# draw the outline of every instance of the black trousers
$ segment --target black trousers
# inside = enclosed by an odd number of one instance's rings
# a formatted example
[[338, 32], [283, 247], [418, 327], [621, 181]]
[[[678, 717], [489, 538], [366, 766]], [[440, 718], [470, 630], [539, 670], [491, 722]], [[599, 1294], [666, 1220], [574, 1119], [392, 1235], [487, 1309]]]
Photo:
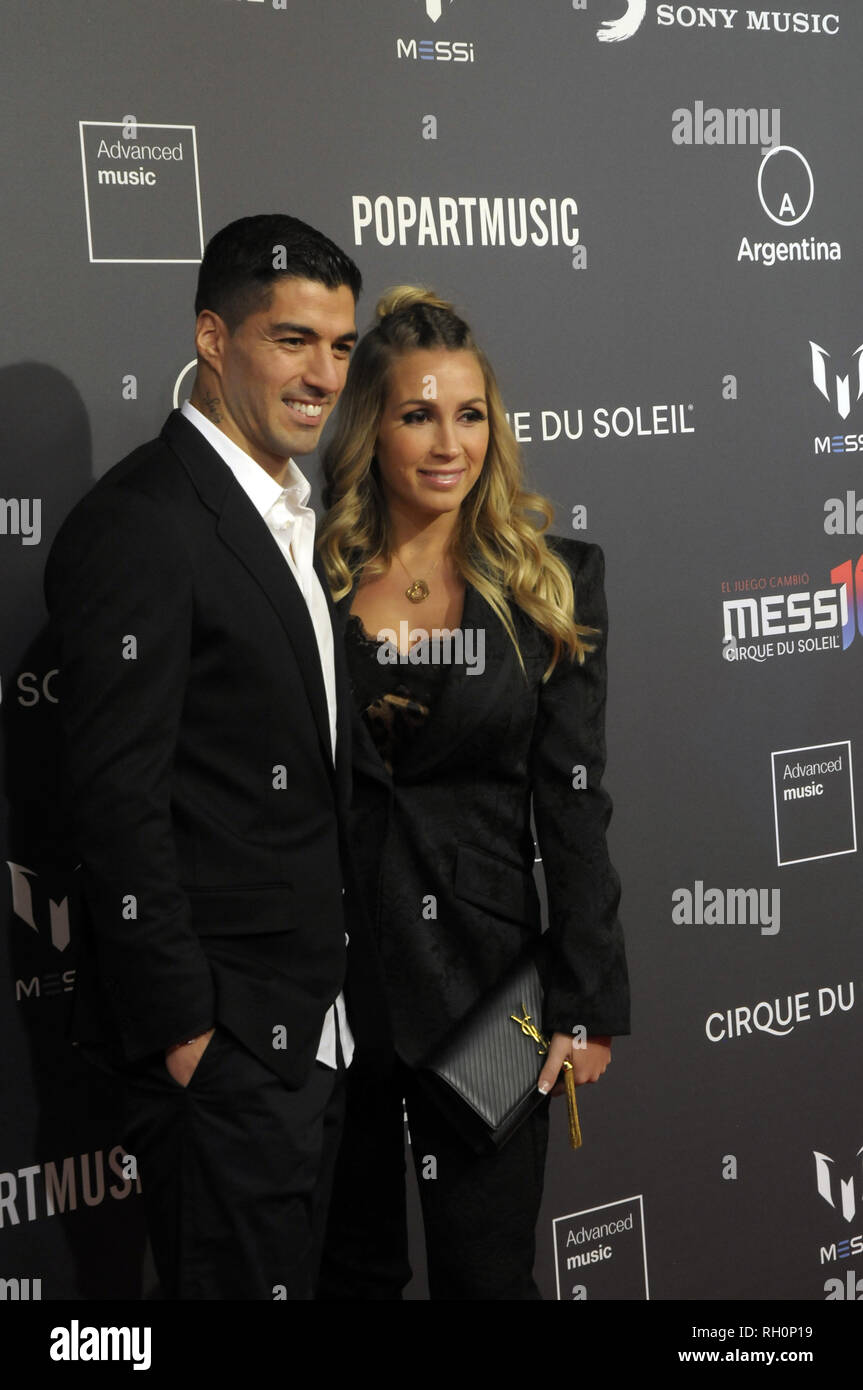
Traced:
[[173, 1080], [161, 1056], [126, 1070], [124, 1144], [137, 1160], [153, 1254], [165, 1299], [310, 1299], [313, 1295], [343, 1108], [343, 1074], [316, 1063], [304, 1087], [293, 1091], [219, 1024], [186, 1088]]
[[386, 1078], [365, 1071], [358, 1057], [347, 1074], [347, 1106], [344, 1132], [336, 1169], [317, 1298], [324, 1300], [398, 1300], [411, 1276], [407, 1247], [403, 1099], [406, 1103], [413, 1161], [416, 1170], [424, 1222], [430, 1295], [433, 1300], [536, 1300], [541, 1298], [532, 1274], [535, 1255], [535, 1230], [542, 1193], [548, 1134], [548, 1100], [542, 1103], [499, 1153], [477, 1155], [460, 1138], [408, 1069], [397, 1061]]

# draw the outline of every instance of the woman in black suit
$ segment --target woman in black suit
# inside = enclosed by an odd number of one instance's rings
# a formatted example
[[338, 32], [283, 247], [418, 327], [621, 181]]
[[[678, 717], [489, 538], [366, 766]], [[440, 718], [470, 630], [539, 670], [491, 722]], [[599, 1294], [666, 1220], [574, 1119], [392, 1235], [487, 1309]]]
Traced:
[[521, 459], [490, 367], [463, 320], [429, 291], [402, 286], [379, 302], [376, 323], [356, 348], [335, 429], [324, 459], [328, 513], [321, 534], [321, 557], [342, 612], [356, 708], [353, 850], [376, 935], [390, 1013], [394, 1057], [383, 1075], [358, 1056], [349, 1073], [348, 1117], [332, 1209], [321, 1298], [399, 1298], [410, 1273], [406, 1252], [402, 1104], [405, 1097], [425, 1226], [432, 1299], [537, 1299], [531, 1268], [547, 1141], [548, 1104], [545, 1100], [500, 1152], [478, 1155], [468, 1148], [418, 1082], [417, 1069], [541, 933], [531, 822], [532, 810], [548, 889], [543, 1026], [552, 1041], [538, 1084], [546, 1094], [558, 1091], [563, 1061], [571, 1062], [577, 1084], [596, 1081], [609, 1063], [611, 1035], [628, 1032], [628, 991], [622, 939], [616, 913], [620, 889], [604, 840], [611, 804], [600, 784], [604, 763], [605, 629], [602, 553], [596, 545], [544, 537], [552, 508], [523, 487]]

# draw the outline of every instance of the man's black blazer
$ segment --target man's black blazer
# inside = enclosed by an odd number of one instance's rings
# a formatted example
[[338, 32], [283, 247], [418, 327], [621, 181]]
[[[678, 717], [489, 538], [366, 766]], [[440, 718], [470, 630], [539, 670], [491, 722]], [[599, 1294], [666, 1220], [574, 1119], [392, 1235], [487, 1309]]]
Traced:
[[344, 979], [346, 918], [340, 852], [350, 788], [350, 722], [342, 646], [335, 641], [339, 712], [336, 763], [333, 767], [326, 697], [314, 631], [304, 599], [268, 528], [224, 462], [189, 421], [174, 411], [158, 439], [141, 447], [108, 472], [70, 514], [55, 541], [46, 570], [46, 596], [60, 645], [59, 689], [74, 845], [81, 862], [89, 928], [74, 1021], [77, 1040], [112, 1045], [126, 1061], [135, 1061], [222, 1022], [291, 1086], [301, 1085], [313, 1064], [323, 1017]]
[[[462, 627], [485, 633], [485, 670], [477, 675], [453, 664], [427, 720], [390, 776], [362, 719], [355, 717], [352, 832], [357, 868], [367, 901], [375, 903], [375, 925], [397, 1051], [410, 1066], [424, 1060], [523, 952], [537, 944], [542, 925], [534, 871], [532, 812], [547, 885], [548, 921], [539, 962], [545, 985], [544, 1026], [547, 1033], [585, 1027], [588, 1034], [621, 1034], [629, 1032], [629, 994], [623, 940], [617, 916], [619, 880], [609, 860], [605, 835], [612, 804], [601, 783], [605, 760], [606, 634], [603, 555], [598, 546], [555, 537], [550, 542], [571, 569], [578, 621], [599, 628], [595, 651], [580, 666], [563, 657], [544, 684], [551, 644], [520, 608], [510, 607], [525, 670], [500, 619], [474, 587], [467, 585]], [[353, 599], [350, 594], [337, 605], [345, 622]]]

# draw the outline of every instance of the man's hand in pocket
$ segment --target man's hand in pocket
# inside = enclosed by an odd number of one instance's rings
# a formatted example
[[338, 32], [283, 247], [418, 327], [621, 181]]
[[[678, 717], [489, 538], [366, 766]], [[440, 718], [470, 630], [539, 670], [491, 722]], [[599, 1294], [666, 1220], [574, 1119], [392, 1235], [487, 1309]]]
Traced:
[[165, 1050], [165, 1065], [172, 1078], [183, 1087], [187, 1086], [197, 1066], [213, 1035], [214, 1029], [213, 1028], [187, 1042], [179, 1043]]

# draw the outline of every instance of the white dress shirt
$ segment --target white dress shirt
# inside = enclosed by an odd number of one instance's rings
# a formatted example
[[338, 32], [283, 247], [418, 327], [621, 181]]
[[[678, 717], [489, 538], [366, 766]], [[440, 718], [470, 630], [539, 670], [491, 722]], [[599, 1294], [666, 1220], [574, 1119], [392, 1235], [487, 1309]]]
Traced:
[[[296, 581], [308, 608], [318, 647], [327, 701], [332, 756], [335, 761], [337, 704], [335, 686], [334, 641], [327, 601], [313, 565], [316, 518], [313, 510], [306, 505], [311, 491], [310, 485], [293, 460], [288, 460], [285, 487], [281, 485], [260, 465], [186, 400], [181, 412], [199, 431], [222, 458], [267, 525]], [[349, 1065], [353, 1055], [354, 1042], [346, 1015], [344, 998], [341, 992], [326, 1014], [316, 1059], [331, 1068], [336, 1068], [336, 1040], [338, 1032], [345, 1064]]]

